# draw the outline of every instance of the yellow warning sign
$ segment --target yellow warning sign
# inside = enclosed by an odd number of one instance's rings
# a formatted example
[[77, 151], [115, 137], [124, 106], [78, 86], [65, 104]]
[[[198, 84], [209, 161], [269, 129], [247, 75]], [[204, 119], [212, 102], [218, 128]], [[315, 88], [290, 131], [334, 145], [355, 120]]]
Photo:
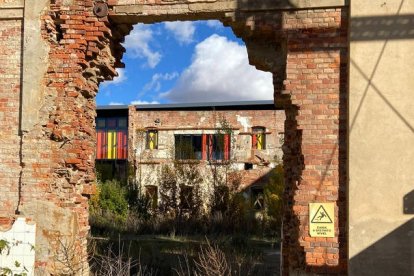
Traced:
[[335, 237], [334, 224], [334, 220], [335, 216], [334, 211], [334, 203], [309, 203], [309, 229], [311, 237]]

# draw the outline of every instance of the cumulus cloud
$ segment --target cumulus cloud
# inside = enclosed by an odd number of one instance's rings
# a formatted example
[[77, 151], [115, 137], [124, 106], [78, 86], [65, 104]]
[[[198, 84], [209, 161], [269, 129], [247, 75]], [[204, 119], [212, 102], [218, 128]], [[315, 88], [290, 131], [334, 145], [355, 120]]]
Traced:
[[149, 92], [147, 91], [155, 92], [159, 92], [161, 89], [163, 80], [164, 81], [169, 81], [174, 79], [178, 77], [179, 76], [177, 72], [173, 72], [171, 73], [164, 73], [166, 74], [157, 73], [152, 76], [151, 81], [144, 85], [143, 91], [141, 92]]
[[132, 101], [131, 104], [134, 105], [138, 105], [153, 104], [159, 104], [159, 102], [157, 101], [147, 101], [135, 100], [137, 101]]
[[127, 50], [127, 55], [133, 58], [138, 58], [147, 60], [145, 65], [151, 68], [153, 68], [160, 62], [162, 57], [161, 53], [151, 48], [150, 44], [154, 38], [154, 34], [149, 25], [137, 24], [131, 32], [125, 39], [124, 45]]
[[268, 100], [273, 99], [273, 83], [271, 73], [259, 71], [248, 63], [247, 51], [245, 47], [224, 37], [214, 34], [198, 44], [195, 48], [192, 63], [180, 76], [175, 87], [169, 91], [162, 93], [160, 97], [174, 102], [223, 101], [246, 100]]
[[173, 33], [174, 36], [177, 41], [182, 44], [188, 44], [192, 42], [193, 42], [193, 38], [196, 28], [194, 23], [190, 21], [175, 21], [173, 22], [166, 22], [164, 23], [165, 29]]
[[127, 78], [125, 73], [125, 69], [121, 68], [117, 68], [116, 70], [118, 74], [113, 80], [109, 81], [104, 81], [102, 84], [103, 87], [110, 85], [117, 85], [122, 83], [127, 80]]
[[110, 102], [109, 105], [125, 105], [123, 103], [119, 102]]

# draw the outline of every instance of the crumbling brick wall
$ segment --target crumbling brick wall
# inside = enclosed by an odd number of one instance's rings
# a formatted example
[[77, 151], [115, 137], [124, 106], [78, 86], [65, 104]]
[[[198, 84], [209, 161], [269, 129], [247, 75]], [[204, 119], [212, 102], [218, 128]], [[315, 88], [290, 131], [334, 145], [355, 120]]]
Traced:
[[[38, 117], [32, 129], [19, 133], [19, 116], [21, 84], [21, 21], [10, 19], [0, 23], [0, 96], [1, 152], [0, 176], [5, 193], [1, 195], [1, 224], [8, 223], [18, 208], [21, 214], [38, 222], [37, 239], [41, 245], [36, 254], [37, 268], [57, 273], [64, 268], [55, 266], [59, 240], [67, 238], [79, 258], [72, 267], [79, 273], [87, 271], [86, 252], [86, 238], [88, 231], [88, 195], [93, 192], [94, 174], [94, 137], [95, 97], [100, 81], [116, 76], [115, 67], [122, 67], [120, 60], [124, 51], [120, 43], [135, 23], [182, 19], [218, 19], [232, 27], [236, 34], [245, 40], [251, 63], [260, 69], [272, 72], [274, 76], [275, 100], [286, 109], [284, 156], [286, 181], [283, 253], [283, 272], [346, 273], [347, 246], [346, 217], [346, 105], [347, 7], [324, 9], [284, 6], [271, 2], [258, 6], [251, 1], [190, 1], [151, 1], [143, 5], [131, 0], [108, 0], [109, 16], [97, 16], [93, 10], [95, 1], [52, 0], [49, 7], [42, 11], [41, 25], [43, 38], [49, 47], [47, 72], [41, 82], [44, 89], [40, 106], [36, 106]], [[308, 203], [316, 201], [336, 202], [336, 238], [310, 238], [307, 225]]]
[[21, 167], [20, 152], [19, 123], [20, 94], [21, 82], [21, 69], [22, 21], [17, 19], [0, 20], [0, 127], [1, 131], [0, 138], [0, 181], [1, 185], [0, 202], [0, 227], [8, 228], [12, 222], [10, 214], [14, 214], [17, 209]]

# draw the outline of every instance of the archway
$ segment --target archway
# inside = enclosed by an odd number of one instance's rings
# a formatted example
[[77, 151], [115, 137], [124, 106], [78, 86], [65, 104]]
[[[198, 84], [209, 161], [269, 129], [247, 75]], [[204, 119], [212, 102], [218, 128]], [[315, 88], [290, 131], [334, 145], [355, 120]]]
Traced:
[[[217, 19], [230, 26], [246, 43], [251, 64], [273, 74], [276, 104], [285, 107], [287, 117], [285, 133], [284, 162], [286, 173], [285, 209], [283, 239], [283, 272], [346, 273], [347, 258], [346, 207], [346, 95], [346, 28], [347, 8], [339, 1], [333, 5], [321, 2], [316, 6], [293, 4], [289, 1], [256, 3], [251, 1], [181, 2], [154, 2], [136, 5], [134, 1], [119, 0], [104, 2], [53, 1], [42, 16], [42, 36], [47, 42], [49, 62], [43, 80], [45, 88], [38, 105], [42, 107], [33, 119], [33, 127], [25, 126], [22, 141], [23, 168], [21, 193], [24, 199], [17, 209], [24, 214], [42, 222], [38, 215], [42, 209], [51, 210], [53, 223], [40, 223], [40, 243], [44, 246], [37, 255], [38, 266], [58, 271], [65, 268], [53, 266], [54, 250], [58, 250], [59, 235], [63, 235], [79, 257], [74, 267], [78, 271], [87, 270], [86, 255], [86, 238], [88, 230], [87, 198], [93, 192], [94, 174], [94, 138], [95, 96], [100, 82], [105, 79], [112, 79], [116, 73], [115, 68], [122, 67], [121, 58], [124, 50], [120, 43], [129, 32], [133, 24], [140, 22], [156, 22], [174, 20]], [[335, 220], [335, 238], [309, 237], [308, 206], [309, 202], [334, 202], [336, 207]], [[31, 160], [34, 145], [44, 156], [43, 160]], [[52, 228], [59, 223], [67, 226], [58, 233]], [[23, 113], [32, 114], [28, 106], [23, 106]]]

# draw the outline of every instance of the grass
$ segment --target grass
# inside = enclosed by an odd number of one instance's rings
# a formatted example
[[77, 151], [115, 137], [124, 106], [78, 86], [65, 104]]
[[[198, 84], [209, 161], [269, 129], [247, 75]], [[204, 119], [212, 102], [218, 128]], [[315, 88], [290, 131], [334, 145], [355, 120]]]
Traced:
[[119, 237], [119, 240], [103, 239], [93, 239], [96, 245], [96, 254], [105, 254], [109, 247], [113, 251], [119, 254], [120, 250], [122, 255], [133, 260], [139, 260], [139, 263], [152, 270], [155, 275], [177, 275], [176, 271], [184, 264], [186, 257], [192, 264], [199, 255], [201, 248], [206, 248], [209, 242], [215, 245], [223, 251], [235, 273], [234, 275], [271, 275], [268, 271], [268, 264], [264, 263], [264, 252], [269, 251], [278, 251], [279, 247], [279, 241], [239, 235], [229, 236], [219, 235], [221, 236], [176, 236], [154, 235], [126, 235]]

